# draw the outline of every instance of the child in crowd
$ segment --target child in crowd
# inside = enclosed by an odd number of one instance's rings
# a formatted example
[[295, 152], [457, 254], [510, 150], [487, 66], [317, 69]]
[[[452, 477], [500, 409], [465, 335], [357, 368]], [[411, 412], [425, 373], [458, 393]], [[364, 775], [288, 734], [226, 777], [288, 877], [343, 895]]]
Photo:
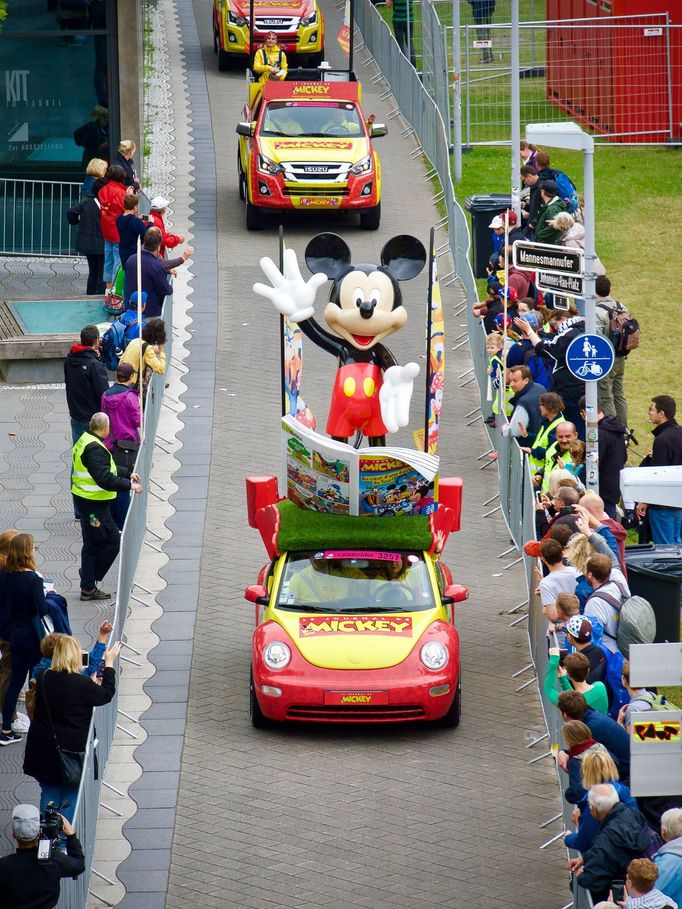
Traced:
[[[113, 629], [112, 624], [106, 620], [101, 623], [97, 640], [90, 651], [88, 665], [83, 667], [82, 674], [91, 677], [95, 675], [104, 656], [107, 638]], [[31, 681], [35, 680], [40, 672], [51, 668], [54, 651], [58, 639], [67, 636], [60, 633], [52, 633], [45, 636], [40, 643], [41, 659], [31, 672]]]
[[585, 478], [585, 456], [586, 448], [585, 443], [579, 440], [575, 440], [569, 447], [569, 458], [562, 459], [564, 468], [578, 480], [580, 484], [584, 484]]
[[589, 685], [586, 680], [590, 670], [590, 664], [588, 658], [577, 652], [568, 654], [564, 656], [562, 665], [560, 648], [550, 648], [548, 668], [544, 684], [544, 693], [551, 702], [556, 705], [560, 691], [575, 690], [583, 694], [589, 707], [605, 715], [608, 711], [608, 694], [604, 683], [599, 681]]
[[499, 332], [492, 332], [486, 336], [486, 350], [488, 357], [488, 366], [487, 370], [488, 380], [488, 388], [487, 399], [491, 403], [492, 413], [485, 421], [486, 425], [496, 426], [496, 417], [500, 409], [500, 386], [504, 379], [504, 367], [502, 357], [503, 338]]

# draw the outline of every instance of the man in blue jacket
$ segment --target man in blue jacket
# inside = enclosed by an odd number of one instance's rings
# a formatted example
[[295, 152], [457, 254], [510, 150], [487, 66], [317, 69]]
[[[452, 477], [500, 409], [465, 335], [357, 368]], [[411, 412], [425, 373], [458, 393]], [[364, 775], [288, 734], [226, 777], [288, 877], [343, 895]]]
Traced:
[[[172, 289], [164, 263], [159, 254], [159, 249], [162, 242], [162, 234], [158, 228], [149, 228], [145, 235], [143, 248], [141, 254], [141, 277], [142, 291], [147, 293], [147, 301], [145, 313], [146, 318], [152, 318], [161, 316], [163, 303], [166, 296], [172, 294]], [[137, 289], [137, 256], [131, 256], [126, 263], [125, 270], [124, 296], [126, 303], [133, 291]]]
[[579, 720], [587, 725], [595, 741], [604, 745], [617, 761], [620, 775], [620, 780], [624, 785], [629, 785], [630, 762], [630, 741], [627, 732], [615, 720], [588, 707], [587, 703], [583, 695], [576, 691], [566, 691], [559, 694], [557, 706], [565, 723], [570, 720]]

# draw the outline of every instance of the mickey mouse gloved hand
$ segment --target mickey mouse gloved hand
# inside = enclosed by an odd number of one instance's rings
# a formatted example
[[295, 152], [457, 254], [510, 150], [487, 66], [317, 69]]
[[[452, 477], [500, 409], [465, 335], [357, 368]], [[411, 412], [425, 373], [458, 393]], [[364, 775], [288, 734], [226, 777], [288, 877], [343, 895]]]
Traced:
[[419, 374], [420, 368], [417, 363], [412, 362], [402, 366], [396, 365], [388, 368], [384, 373], [382, 386], [379, 393], [382, 419], [389, 433], [396, 433], [399, 428], [407, 426], [409, 422], [409, 409], [413, 390], [414, 378]]
[[326, 274], [314, 274], [307, 282], [302, 278], [295, 251], [289, 247], [284, 253], [284, 270], [282, 274], [271, 258], [265, 257], [259, 261], [265, 276], [270, 280], [272, 287], [258, 282], [253, 285], [253, 292], [270, 300], [278, 311], [297, 323], [311, 318], [314, 314], [313, 305], [317, 291], [327, 280]]

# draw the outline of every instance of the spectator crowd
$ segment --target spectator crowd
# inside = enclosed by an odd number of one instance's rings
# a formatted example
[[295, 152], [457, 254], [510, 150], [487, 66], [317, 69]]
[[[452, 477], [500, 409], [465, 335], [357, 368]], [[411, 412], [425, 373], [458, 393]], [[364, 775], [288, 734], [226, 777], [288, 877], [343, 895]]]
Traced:
[[[164, 219], [169, 202], [160, 195], [152, 199], [149, 214], [138, 217], [140, 185], [133, 165], [134, 143], [123, 140], [114, 163], [89, 155], [80, 204], [68, 212], [69, 221], [79, 224], [77, 247], [89, 260], [87, 293], [102, 296], [104, 322], [108, 311], [114, 318], [107, 326], [85, 325], [64, 360], [65, 391], [70, 420], [72, 512], [82, 535], [79, 575], [81, 601], [109, 601], [113, 595], [100, 586], [118, 556], [131, 495], [144, 491], [135, 465], [141, 441], [147, 389], [152, 373], [165, 374], [166, 330], [161, 308], [172, 290], [168, 276], [193, 253], [189, 246], [174, 260], [165, 253], [183, 243], [185, 237], [167, 232]], [[17, 852], [0, 860], [0, 904], [8, 909], [56, 906], [62, 877], [80, 875], [85, 868], [82, 848], [72, 826], [94, 708], [109, 703], [115, 695], [120, 642], [106, 643], [113, 629], [110, 621], [101, 622], [98, 639], [87, 653], [72, 633], [67, 601], [37, 569], [34, 536], [9, 527], [0, 531], [0, 748], [24, 743], [23, 771], [39, 783], [40, 805], [18, 804], [12, 814], [12, 832]]]
[[[633, 724], [645, 721], [652, 711], [679, 709], [658, 692], [630, 685], [629, 645], [654, 641], [655, 617], [651, 604], [630, 592], [625, 559], [627, 529], [637, 526], [640, 542], [682, 545], [682, 508], [622, 500], [620, 479], [634, 436], [629, 427], [624, 378], [628, 355], [637, 355], [639, 324], [612, 295], [612, 284], [600, 260], [596, 261], [597, 332], [612, 342], [616, 355], [614, 369], [598, 383], [598, 461], [599, 495], [587, 489], [585, 457], [585, 383], [568, 369], [565, 355], [571, 342], [585, 333], [585, 305], [582, 299], [559, 298], [536, 289], [536, 274], [513, 266], [512, 244], [519, 239], [583, 250], [582, 202], [570, 178], [552, 167], [548, 153], [522, 142], [522, 222], [510, 210], [493, 218], [486, 299], [474, 305], [474, 314], [482, 320], [486, 335], [489, 414], [484, 422], [511, 437], [527, 459], [535, 493], [535, 539], [525, 542], [525, 554], [537, 560], [537, 592], [547, 623], [548, 669], [542, 686], [548, 701], [556, 707], [564, 745], [556, 759], [565, 783], [565, 799], [573, 808], [566, 846], [580, 854], [568, 864], [578, 882], [602, 907], [627, 906], [636, 909], [674, 909], [682, 904], [682, 796], [634, 798], [630, 792], [630, 736]], [[676, 400], [665, 392], [651, 397], [652, 446], [642, 465], [682, 466], [682, 427], [676, 422]]]

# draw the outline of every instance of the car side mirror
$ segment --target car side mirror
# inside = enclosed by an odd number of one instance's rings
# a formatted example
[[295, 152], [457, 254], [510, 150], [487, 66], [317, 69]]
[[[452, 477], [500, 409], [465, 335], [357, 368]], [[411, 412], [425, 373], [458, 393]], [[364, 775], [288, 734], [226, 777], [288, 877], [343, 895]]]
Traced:
[[457, 602], [462, 602], [469, 598], [469, 592], [466, 586], [458, 584], [451, 584], [446, 587], [441, 599], [442, 605], [451, 605]]
[[261, 585], [253, 585], [246, 588], [244, 592], [245, 599], [250, 602], [255, 603], [259, 605], [266, 606], [269, 604], [269, 596], [266, 588]]
[[247, 122], [239, 122], [236, 128], [236, 134], [247, 137], [251, 137], [252, 133], [252, 128], [251, 123]]
[[386, 125], [381, 123], [374, 123], [370, 128], [370, 134], [371, 138], [377, 138], [385, 136], [388, 134], [388, 129]]

